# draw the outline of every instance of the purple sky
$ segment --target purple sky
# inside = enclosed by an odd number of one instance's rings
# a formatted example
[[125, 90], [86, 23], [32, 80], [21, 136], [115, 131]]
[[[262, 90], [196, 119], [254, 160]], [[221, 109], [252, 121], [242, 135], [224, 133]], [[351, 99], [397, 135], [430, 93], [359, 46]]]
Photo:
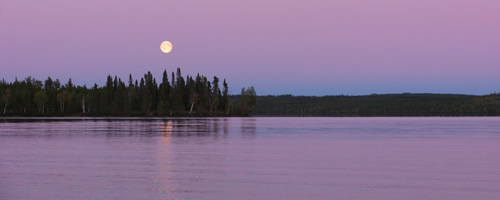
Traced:
[[[250, 1], [216, 0], [161, 1], [103, 0], [0, 0], [0, 78], [10, 81], [31, 75], [38, 79], [58, 78], [65, 83], [70, 76], [75, 84], [103, 84], [107, 75], [111, 74], [127, 79], [130, 72], [137, 79], [149, 70], [158, 77], [165, 68], [170, 72], [181, 66], [184, 75], [202, 74], [227, 79], [232, 93], [239, 93], [241, 87], [254, 86], [259, 94], [329, 95], [414, 92], [484, 94], [500, 91], [500, 0], [319, 0], [300, 1], [280, 0], [254, 0]], [[173, 42], [173, 51], [169, 54], [161, 53], [159, 46], [164, 39]]]

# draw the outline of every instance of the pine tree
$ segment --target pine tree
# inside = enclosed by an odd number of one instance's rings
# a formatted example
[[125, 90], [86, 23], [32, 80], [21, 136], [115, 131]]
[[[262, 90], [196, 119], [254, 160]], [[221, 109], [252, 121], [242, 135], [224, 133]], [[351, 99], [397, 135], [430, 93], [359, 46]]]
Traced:
[[210, 112], [214, 112], [217, 113], [219, 104], [220, 103], [221, 93], [220, 89], [219, 88], [219, 80], [215, 75], [213, 78], [212, 84], [211, 99]]

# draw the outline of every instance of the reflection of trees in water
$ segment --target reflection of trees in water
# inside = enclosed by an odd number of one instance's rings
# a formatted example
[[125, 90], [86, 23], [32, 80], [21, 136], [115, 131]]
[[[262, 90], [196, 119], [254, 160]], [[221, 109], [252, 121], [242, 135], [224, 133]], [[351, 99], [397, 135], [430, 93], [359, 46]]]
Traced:
[[123, 136], [127, 135], [132, 136], [153, 136], [158, 135], [161, 131], [157, 126], [163, 127], [163, 125], [158, 123], [158, 121], [150, 120], [107, 120], [105, 121], [97, 121], [93, 122], [92, 126], [86, 126], [93, 132], [98, 133], [102, 132], [108, 136]]
[[241, 133], [245, 136], [250, 136], [255, 137], [257, 129], [257, 120], [254, 118], [241, 118]]
[[229, 131], [229, 120], [226, 118], [224, 118], [223, 121], [223, 131], [224, 135], [227, 135]]
[[230, 120], [225, 118], [208, 118], [204, 119], [200, 118], [201, 119], [164, 119], [160, 120], [156, 119], [150, 120], [111, 120], [94, 122], [93, 126], [88, 126], [87, 129], [98, 135], [104, 134], [108, 136], [148, 136], [152, 137], [160, 135], [163, 136], [182, 137], [187, 136], [213, 136], [215, 137], [223, 135], [224, 137], [227, 136], [230, 130]]
[[162, 131], [162, 135], [167, 136], [181, 137], [186, 136], [217, 136], [221, 133], [227, 135], [229, 128], [229, 124], [227, 119], [221, 119], [218, 118], [214, 119], [182, 119], [170, 120], [163, 123]]

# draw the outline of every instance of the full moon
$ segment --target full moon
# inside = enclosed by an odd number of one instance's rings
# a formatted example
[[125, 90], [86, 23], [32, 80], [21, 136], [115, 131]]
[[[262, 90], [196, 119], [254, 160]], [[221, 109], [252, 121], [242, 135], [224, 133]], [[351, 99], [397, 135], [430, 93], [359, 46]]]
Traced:
[[167, 41], [165, 41], [161, 43], [160, 47], [161, 51], [165, 53], [169, 53], [171, 52], [173, 47], [171, 42]]

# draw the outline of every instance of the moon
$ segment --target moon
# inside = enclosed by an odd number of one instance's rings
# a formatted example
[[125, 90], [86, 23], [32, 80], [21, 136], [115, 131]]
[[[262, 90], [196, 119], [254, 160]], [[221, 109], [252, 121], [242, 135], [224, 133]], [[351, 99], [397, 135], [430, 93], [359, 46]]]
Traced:
[[167, 41], [163, 41], [160, 46], [161, 51], [164, 53], [166, 53], [166, 54], [171, 52], [173, 47], [171, 42]]

